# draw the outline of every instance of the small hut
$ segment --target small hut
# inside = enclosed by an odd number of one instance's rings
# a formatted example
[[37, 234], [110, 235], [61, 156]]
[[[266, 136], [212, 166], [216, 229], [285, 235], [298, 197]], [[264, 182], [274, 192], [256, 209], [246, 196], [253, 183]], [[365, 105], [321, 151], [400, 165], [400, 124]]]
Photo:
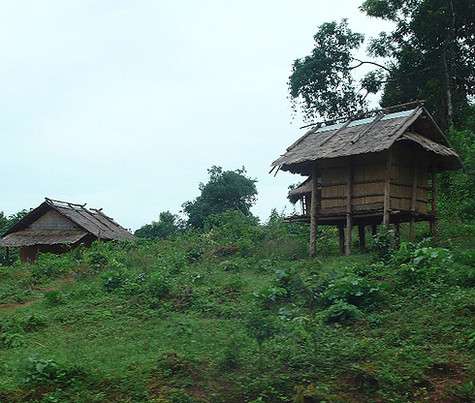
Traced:
[[447, 139], [430, 114], [421, 103], [402, 105], [372, 112], [366, 115], [315, 125], [289, 147], [283, 155], [272, 163], [272, 169], [287, 171], [309, 177], [302, 184], [290, 192], [289, 199], [294, 202], [301, 200], [303, 213], [288, 219], [310, 223], [310, 256], [315, 254], [317, 225], [333, 225], [339, 228], [341, 246], [346, 255], [351, 253], [352, 226], [359, 226], [360, 242], [364, 247], [365, 227], [369, 225], [374, 228], [379, 224], [393, 224], [410, 223], [410, 235], [414, 237], [414, 222], [419, 221], [428, 221], [434, 235], [437, 216], [436, 207], [436, 189], [435, 174], [442, 171], [460, 169], [462, 165], [457, 153], [451, 148]]
[[42, 204], [31, 211], [17, 223], [10, 228], [0, 239], [0, 245], [7, 248], [14, 247], [20, 248], [20, 259], [24, 262], [31, 262], [36, 260], [38, 254], [42, 252], [61, 253], [79, 245], [89, 245], [96, 240], [129, 240], [134, 239], [132, 234], [99, 209], [86, 208], [84, 204], [78, 204], [56, 200], [46, 198]]

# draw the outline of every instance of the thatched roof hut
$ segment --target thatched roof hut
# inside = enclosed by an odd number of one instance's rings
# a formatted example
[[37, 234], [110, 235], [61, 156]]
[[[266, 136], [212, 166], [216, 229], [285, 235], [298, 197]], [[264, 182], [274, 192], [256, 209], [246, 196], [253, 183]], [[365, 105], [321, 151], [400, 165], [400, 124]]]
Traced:
[[442, 171], [459, 169], [463, 164], [430, 114], [423, 105], [417, 104], [402, 105], [358, 116], [315, 125], [300, 138], [287, 148], [286, 152], [272, 163], [272, 170], [281, 170], [308, 176], [307, 180], [288, 194], [291, 201], [302, 200], [304, 212], [297, 220], [311, 222], [311, 252], [314, 248], [316, 225], [337, 225], [341, 232], [346, 228], [346, 252], [349, 253], [352, 223], [362, 226], [368, 225], [411, 222], [412, 228], [415, 221], [429, 221], [433, 227], [436, 219], [435, 202], [436, 195], [434, 175]]
[[80, 244], [88, 245], [95, 240], [130, 240], [134, 238], [132, 234], [108, 216], [100, 209], [86, 208], [86, 204], [79, 204], [55, 200], [46, 198], [42, 204], [31, 211], [17, 223], [7, 230], [0, 239], [0, 246], [7, 247], [20, 247], [20, 256], [23, 261], [34, 261], [39, 252], [51, 252], [58, 253]]

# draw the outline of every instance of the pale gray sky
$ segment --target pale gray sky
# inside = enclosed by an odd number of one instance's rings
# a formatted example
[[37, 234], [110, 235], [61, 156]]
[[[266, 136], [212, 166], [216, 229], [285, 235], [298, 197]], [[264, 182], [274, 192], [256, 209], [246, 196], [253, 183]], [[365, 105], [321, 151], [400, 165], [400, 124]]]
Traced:
[[207, 167], [220, 165], [227, 169], [246, 167], [250, 176], [257, 178], [259, 195], [254, 213], [265, 219], [273, 208], [290, 210], [286, 200], [287, 186], [302, 178], [281, 172], [275, 177], [268, 175], [269, 165], [301, 132], [299, 119], [292, 122], [286, 85], [292, 61], [309, 53], [317, 26], [324, 22], [347, 17], [353, 29], [371, 36], [386, 28], [381, 22], [364, 16], [357, 10], [362, 0], [199, 0], [100, 0], [1, 0], [0, 5], [0, 134], [1, 138], [0, 177], [0, 210], [8, 214], [40, 204], [44, 196], [86, 203], [93, 207], [101, 207], [125, 226], [134, 229], [157, 218], [160, 211], [179, 212], [182, 203], [197, 196], [199, 182], [207, 180]]

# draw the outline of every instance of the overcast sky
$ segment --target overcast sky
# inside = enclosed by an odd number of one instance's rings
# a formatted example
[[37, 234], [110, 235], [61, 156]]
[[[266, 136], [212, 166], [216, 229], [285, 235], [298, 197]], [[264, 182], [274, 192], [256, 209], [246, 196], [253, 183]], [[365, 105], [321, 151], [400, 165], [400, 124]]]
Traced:
[[215, 164], [230, 170], [246, 166], [249, 176], [256, 178], [259, 195], [254, 213], [266, 220], [272, 208], [291, 210], [286, 199], [287, 186], [303, 178], [286, 173], [268, 175], [270, 163], [301, 134], [299, 119], [292, 121], [287, 92], [287, 82], [292, 61], [309, 53], [317, 26], [324, 22], [347, 17], [353, 29], [371, 36], [386, 28], [379, 21], [365, 17], [358, 10], [361, 0], [199, 0], [41, 0], [1, 0], [0, 5], [0, 139], [0, 211], [11, 214], [23, 208], [36, 207], [46, 196], [101, 207], [124, 226], [135, 229], [158, 218], [159, 211], [179, 212], [182, 203], [198, 196], [198, 183], [207, 180], [207, 168]]

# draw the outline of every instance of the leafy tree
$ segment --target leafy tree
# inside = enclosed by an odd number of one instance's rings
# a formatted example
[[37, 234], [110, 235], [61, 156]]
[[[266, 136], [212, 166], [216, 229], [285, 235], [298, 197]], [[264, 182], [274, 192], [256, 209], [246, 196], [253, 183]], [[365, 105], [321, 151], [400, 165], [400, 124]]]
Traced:
[[228, 210], [239, 210], [245, 215], [251, 215], [250, 209], [256, 200], [257, 192], [256, 185], [256, 180], [246, 176], [246, 171], [244, 167], [241, 169], [224, 171], [221, 167], [213, 166], [208, 171], [210, 178], [206, 184], [201, 183], [199, 186], [201, 193], [194, 201], [188, 201], [183, 204], [183, 210], [188, 217], [188, 225], [194, 228], [203, 228], [206, 220], [210, 215], [221, 213]]
[[[320, 26], [314, 36], [314, 48], [309, 56], [294, 61], [288, 85], [294, 111], [300, 106], [306, 120], [311, 120], [318, 117], [330, 119], [351, 114], [366, 109], [366, 95], [379, 91], [382, 74], [379, 70], [390, 71], [387, 67], [372, 61], [364, 61], [357, 58], [352, 54], [363, 44], [364, 36], [360, 33], [356, 33], [351, 30], [346, 19], [339, 23], [335, 22], [324, 23]], [[370, 73], [358, 84], [352, 73], [364, 65], [372, 65], [377, 67], [378, 69]]]
[[150, 224], [145, 225], [134, 232], [137, 237], [152, 239], [164, 239], [169, 238], [178, 233], [182, 228], [183, 224], [180, 218], [176, 215], [168, 211], [164, 211], [159, 214], [159, 218], [158, 222], [153, 222]]
[[365, 0], [361, 7], [362, 11], [370, 16], [394, 22], [396, 27], [390, 32], [382, 32], [379, 37], [372, 40], [369, 49], [370, 55], [389, 58], [392, 62], [391, 72], [385, 77], [382, 105], [389, 105], [419, 99], [425, 99], [430, 110], [435, 113], [442, 127], [447, 128], [462, 121], [465, 109], [471, 96], [475, 95], [475, 54], [473, 50], [475, 45], [475, 2], [468, 0]]
[[[469, 101], [475, 94], [475, 2], [466, 0], [365, 0], [360, 9], [369, 16], [393, 22], [395, 27], [392, 31], [380, 33], [378, 37], [371, 40], [368, 49], [369, 60], [358, 60], [353, 53], [363, 45], [364, 35], [351, 31], [346, 20], [322, 24], [314, 35], [315, 45], [310, 55], [294, 61], [289, 82], [289, 90], [294, 112], [300, 106], [307, 121], [317, 117], [330, 118], [339, 117], [363, 110], [367, 107], [365, 100], [368, 94], [376, 94], [383, 90], [381, 101], [382, 107], [424, 98], [428, 108], [436, 117], [443, 129], [459, 125], [463, 120]], [[364, 65], [370, 65], [374, 68], [358, 83], [353, 75], [354, 71]], [[385, 63], [377, 63], [378, 58], [385, 58]]]

